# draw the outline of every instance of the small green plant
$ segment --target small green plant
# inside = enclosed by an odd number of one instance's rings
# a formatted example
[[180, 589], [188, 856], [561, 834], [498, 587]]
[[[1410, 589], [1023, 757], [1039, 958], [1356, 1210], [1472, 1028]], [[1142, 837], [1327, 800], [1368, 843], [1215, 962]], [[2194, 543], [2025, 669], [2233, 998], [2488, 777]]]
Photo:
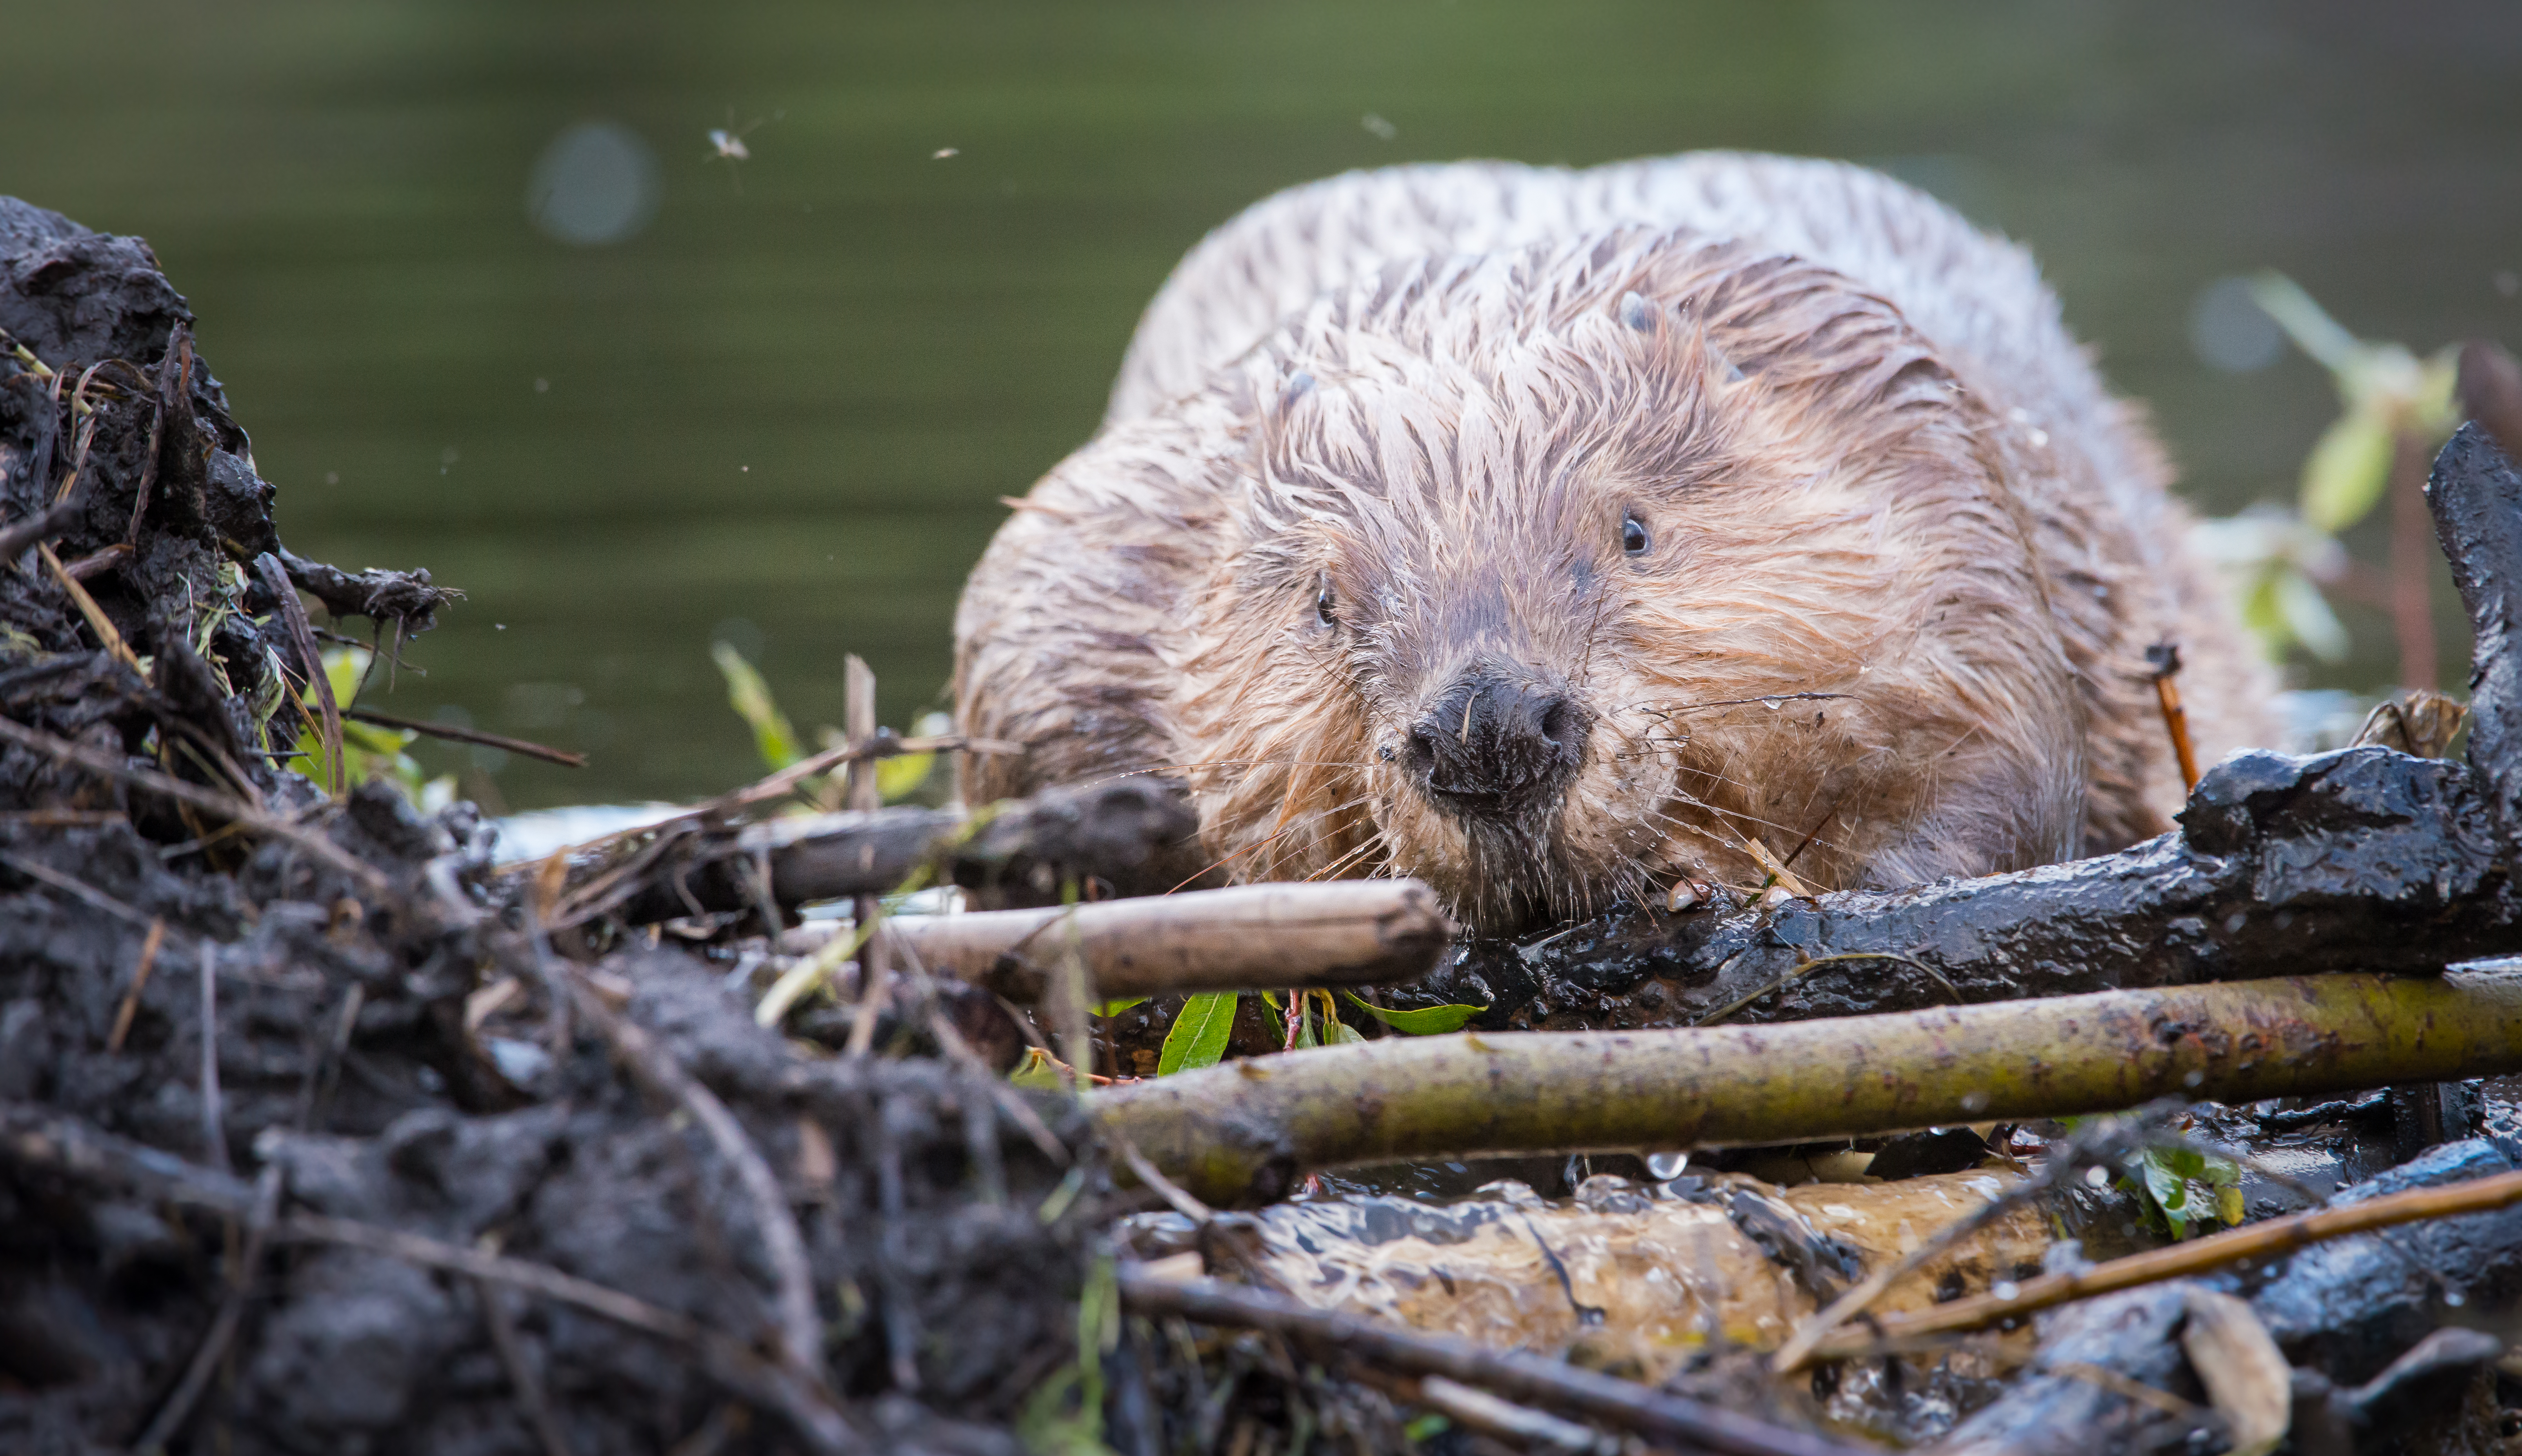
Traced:
[[[1240, 993], [1217, 992], [1190, 996], [1176, 1017], [1160, 1050], [1157, 1076], [1214, 1065], [1223, 1058], [1241, 999]], [[1323, 989], [1296, 993], [1301, 1001], [1295, 1012], [1292, 1049], [1364, 1042], [1367, 1038], [1342, 1020], [1331, 993]], [[1351, 992], [1342, 992], [1345, 999], [1393, 1029], [1408, 1035], [1432, 1035], [1457, 1031], [1487, 1009], [1479, 1006], [1450, 1004], [1411, 1010], [1391, 1010], [1374, 1006]], [[1284, 1015], [1287, 1004], [1275, 993], [1259, 993], [1273, 1011]]]
[[[726, 683], [730, 707], [751, 728], [761, 760], [772, 773], [789, 767], [806, 757], [802, 742], [759, 670], [732, 645], [724, 641], [713, 644], [712, 655]], [[907, 798], [927, 783], [937, 761], [934, 753], [895, 754], [875, 761], [879, 797], [888, 804]], [[914, 735], [933, 736], [949, 732], [952, 723], [943, 713], [929, 713], [912, 726]], [[846, 741], [836, 728], [821, 728], [817, 737], [827, 749]], [[821, 798], [838, 803], [838, 775], [832, 775]]]
[[[2427, 686], [2433, 680], [2431, 640], [2422, 576], [2423, 554], [2411, 569], [2404, 552], [2413, 543], [2395, 540], [2393, 568], [2387, 575], [2353, 559], [2337, 538], [2369, 516], [2394, 491], [2421, 491], [2422, 475], [2410, 479], [2403, 461], [2428, 459], [2459, 422], [2453, 396], [2456, 352], [2448, 348], [2421, 359], [2402, 344], [2359, 340], [2337, 323], [2296, 283], [2271, 271], [2252, 281], [2253, 298], [2302, 351], [2329, 370], [2341, 400], [2341, 413], [2314, 444], [2303, 466], [2293, 506], [2265, 502], [2229, 518], [2201, 522], [2195, 540], [2201, 551], [2222, 569], [2237, 594], [2241, 616], [2270, 659], [2280, 661], [2297, 646], [2325, 663], [2344, 660], [2352, 642], [2330, 600], [2337, 595], [2391, 611], [2400, 632], [2403, 683]], [[2395, 538], [2407, 528], [2395, 516]]]
[[[341, 725], [343, 783], [354, 785], [374, 778], [390, 782], [422, 812], [433, 812], [453, 799], [454, 781], [451, 775], [430, 780], [405, 750], [418, 736], [408, 729], [391, 729], [345, 718]], [[320, 724], [320, 707], [316, 688], [311, 682], [300, 693], [300, 730], [294, 743], [297, 771], [321, 785], [333, 780], [326, 742]], [[346, 709], [353, 703], [371, 666], [372, 654], [361, 647], [332, 647], [321, 652], [323, 667], [337, 703]]]

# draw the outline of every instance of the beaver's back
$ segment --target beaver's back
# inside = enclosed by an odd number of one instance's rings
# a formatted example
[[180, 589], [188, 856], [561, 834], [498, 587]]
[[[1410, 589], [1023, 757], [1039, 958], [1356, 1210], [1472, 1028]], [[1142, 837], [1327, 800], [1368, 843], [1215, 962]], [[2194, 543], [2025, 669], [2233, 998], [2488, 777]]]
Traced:
[[1411, 165], [1348, 173], [1288, 189], [1252, 206], [1209, 234], [1182, 259], [1143, 315], [1111, 393], [1105, 425], [1139, 417], [1200, 387], [1212, 370], [1242, 353], [1309, 302], [1396, 260], [1439, 254], [1487, 254], [1634, 223], [1692, 230], [1815, 260], [1887, 299], [1978, 385], [1993, 386], [2053, 432], [2072, 431], [2113, 507], [2149, 549], [2177, 529], [2163, 519], [2162, 462], [2141, 432], [2133, 433], [2072, 335], [2028, 251], [1980, 230], [1932, 196], [1878, 172], [1839, 162], [1705, 151], [1576, 169], [1488, 162]]
[[1886, 300], [1936, 346], [1959, 378], [2060, 464], [2047, 480], [2021, 483], [2027, 526], [2053, 581], [2052, 603], [2092, 709], [2088, 846], [2110, 848], [2159, 830], [2181, 796], [2142, 678], [2144, 649], [2158, 640], [2178, 641], [2187, 662], [2191, 727], [2205, 760], [2267, 738], [2265, 701], [2274, 685], [2202, 568], [2181, 545], [2191, 517], [2168, 493], [2172, 472], [2140, 410], [2111, 396], [2026, 249], [1982, 231], [1930, 195], [1878, 172], [1839, 162], [1707, 151], [1574, 170], [1483, 161], [1353, 172], [1289, 189], [1254, 205], [1208, 235], [1180, 262], [1142, 317], [1110, 398], [1104, 427], [1144, 417], [1189, 395], [1312, 302], [1402, 258], [1493, 253], [1636, 224], [1681, 228], [1816, 261]]

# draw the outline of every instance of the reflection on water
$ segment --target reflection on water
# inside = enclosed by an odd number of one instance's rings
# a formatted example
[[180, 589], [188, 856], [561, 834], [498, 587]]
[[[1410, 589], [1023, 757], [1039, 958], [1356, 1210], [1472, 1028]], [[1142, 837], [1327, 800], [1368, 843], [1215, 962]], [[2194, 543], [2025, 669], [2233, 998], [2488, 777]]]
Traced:
[[[1579, 164], [1705, 145], [1870, 159], [2033, 245], [2119, 386], [2151, 400], [2198, 496], [2219, 510], [2281, 493], [2334, 403], [2312, 365], [2267, 354], [2214, 282], [2265, 264], [2286, 268], [2356, 330], [2426, 347], [2472, 332], [2521, 338], [2522, 12], [2489, 3], [2428, 7], [2421, 23], [2375, 7], [1704, 5], [1464, 3], [1034, 6], [1009, 0], [861, 10], [810, 5], [336, 6], [279, 0], [250, 9], [168, 4], [26, 8], [8, 23], [18, 67], [0, 97], [12, 161], [0, 188], [152, 242], [204, 319], [203, 347], [251, 430], [295, 548], [346, 564], [422, 564], [470, 594], [397, 683], [397, 712], [446, 712], [594, 755], [583, 774], [518, 760], [469, 769], [511, 806], [692, 796], [749, 773], [752, 752], [707, 655], [714, 628], [751, 623], [768, 676], [801, 728], [839, 719], [839, 654], [857, 649], [878, 670], [884, 719], [904, 724], [943, 689], [953, 597], [1001, 507], [1091, 430], [1135, 315], [1184, 248], [1238, 207], [1283, 185], [1353, 166], [1478, 155]], [[2351, 615], [2364, 655], [2320, 681], [2362, 687], [2387, 672], [2388, 630]]]

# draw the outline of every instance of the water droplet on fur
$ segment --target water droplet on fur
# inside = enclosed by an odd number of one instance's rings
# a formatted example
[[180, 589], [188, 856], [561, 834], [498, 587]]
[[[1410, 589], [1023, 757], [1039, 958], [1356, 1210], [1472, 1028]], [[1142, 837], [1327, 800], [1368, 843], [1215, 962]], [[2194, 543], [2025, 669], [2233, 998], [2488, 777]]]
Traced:
[[2018, 1285], [2011, 1281], [1999, 1281], [1991, 1287], [1990, 1293], [1999, 1300], [2010, 1301], [2019, 1297], [2020, 1290]]
[[1646, 1157], [1646, 1164], [1651, 1177], [1658, 1181], [1664, 1181], [1679, 1176], [1687, 1167], [1690, 1155], [1687, 1151], [1677, 1152], [1653, 1152]]
[[1764, 697], [1760, 700], [1763, 707], [1771, 711], [1778, 711], [1783, 705], [1784, 698], [1779, 697]]

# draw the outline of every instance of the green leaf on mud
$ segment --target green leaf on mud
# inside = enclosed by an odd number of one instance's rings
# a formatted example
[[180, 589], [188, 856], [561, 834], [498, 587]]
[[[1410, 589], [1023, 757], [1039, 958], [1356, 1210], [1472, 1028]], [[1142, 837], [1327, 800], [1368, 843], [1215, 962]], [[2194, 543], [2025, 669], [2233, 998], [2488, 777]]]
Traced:
[[1409, 1035], [1434, 1035], [1459, 1031], [1471, 1019], [1483, 1013], [1488, 1008], [1481, 1006], [1451, 1004], [1410, 1010], [1393, 1010], [1374, 1006], [1352, 992], [1343, 992], [1347, 999], [1388, 1026]]
[[1167, 1034], [1161, 1049], [1157, 1075], [1161, 1077], [1180, 1071], [1213, 1066], [1224, 1057], [1240, 995], [1232, 991], [1196, 994], [1188, 999]]
[[1145, 996], [1109, 1000], [1097, 1004], [1092, 1009], [1094, 1014], [1106, 1017], [1120, 1013], [1148, 1000]]

